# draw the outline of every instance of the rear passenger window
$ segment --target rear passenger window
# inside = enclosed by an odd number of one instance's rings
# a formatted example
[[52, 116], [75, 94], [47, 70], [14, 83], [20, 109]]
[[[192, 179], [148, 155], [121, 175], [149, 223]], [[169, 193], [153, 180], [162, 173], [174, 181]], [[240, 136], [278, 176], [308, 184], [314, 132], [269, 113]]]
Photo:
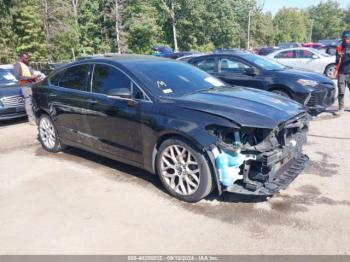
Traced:
[[281, 52], [276, 55], [275, 54], [275, 58], [281, 58], [285, 59], [296, 58], [296, 56], [295, 51], [285, 51]]
[[77, 66], [74, 66], [67, 69], [66, 70], [63, 75], [60, 81], [59, 82], [59, 86], [61, 87], [73, 89], [78, 90], [86, 91], [87, 82], [89, 74], [89, 71], [90, 65], [81, 65]]

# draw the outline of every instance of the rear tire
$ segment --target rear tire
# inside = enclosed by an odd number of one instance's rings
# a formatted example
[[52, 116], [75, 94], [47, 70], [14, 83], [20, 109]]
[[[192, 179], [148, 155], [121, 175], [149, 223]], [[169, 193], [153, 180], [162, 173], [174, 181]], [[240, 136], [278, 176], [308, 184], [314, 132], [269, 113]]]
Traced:
[[179, 138], [169, 139], [161, 144], [156, 157], [156, 164], [157, 172], [164, 187], [169, 194], [183, 201], [190, 202], [195, 202], [199, 201], [205, 197], [211, 192], [213, 185], [213, 181], [208, 163], [203, 153], [198, 150], [187, 141]]
[[44, 149], [50, 152], [54, 152], [54, 153], [62, 151], [63, 147], [61, 143], [60, 142], [58, 134], [53, 122], [51, 118], [46, 114], [42, 114], [39, 119], [38, 125], [39, 139], [40, 142]]

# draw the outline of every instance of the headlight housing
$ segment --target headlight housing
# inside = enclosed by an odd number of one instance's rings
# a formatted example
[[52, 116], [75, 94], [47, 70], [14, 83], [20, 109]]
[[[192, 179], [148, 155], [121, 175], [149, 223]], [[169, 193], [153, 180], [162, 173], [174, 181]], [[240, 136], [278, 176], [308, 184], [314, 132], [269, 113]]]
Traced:
[[320, 83], [314, 80], [304, 79], [298, 79], [297, 81], [300, 85], [308, 87], [314, 87], [318, 85]]

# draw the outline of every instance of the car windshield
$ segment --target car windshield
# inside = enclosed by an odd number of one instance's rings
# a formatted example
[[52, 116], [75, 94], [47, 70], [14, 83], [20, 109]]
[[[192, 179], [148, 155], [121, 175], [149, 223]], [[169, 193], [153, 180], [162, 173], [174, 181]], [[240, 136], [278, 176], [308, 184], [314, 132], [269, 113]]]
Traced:
[[12, 84], [17, 81], [13, 70], [9, 69], [0, 68], [0, 85], [3, 85]]
[[144, 61], [146, 62], [132, 63], [129, 68], [139, 79], [143, 83], [154, 90], [158, 95], [168, 97], [179, 97], [184, 95], [226, 85], [222, 81], [195, 67], [181, 62], [163, 61]]
[[277, 62], [271, 60], [267, 58], [255, 55], [245, 55], [244, 58], [250, 62], [266, 70], [271, 71], [277, 71], [286, 69], [287, 67]]

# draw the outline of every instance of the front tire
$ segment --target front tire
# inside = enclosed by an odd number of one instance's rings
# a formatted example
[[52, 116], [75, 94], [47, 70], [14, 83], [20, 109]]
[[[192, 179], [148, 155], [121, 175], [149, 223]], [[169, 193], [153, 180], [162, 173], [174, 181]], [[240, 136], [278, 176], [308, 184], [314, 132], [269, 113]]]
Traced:
[[335, 75], [336, 66], [335, 64], [331, 64], [327, 66], [324, 73], [326, 76], [332, 79], [336, 78], [335, 77], [334, 73]]
[[56, 153], [62, 150], [62, 145], [61, 145], [57, 131], [52, 120], [48, 115], [44, 114], [40, 116], [38, 125], [39, 139], [40, 142], [44, 149], [48, 150], [47, 151]]
[[190, 202], [195, 202], [199, 201], [205, 197], [211, 192], [213, 184], [210, 169], [207, 161], [203, 153], [199, 151], [189, 143], [182, 139], [170, 139], [163, 142], [160, 147], [156, 159], [157, 172], [163, 185], [169, 194], [183, 201]]

